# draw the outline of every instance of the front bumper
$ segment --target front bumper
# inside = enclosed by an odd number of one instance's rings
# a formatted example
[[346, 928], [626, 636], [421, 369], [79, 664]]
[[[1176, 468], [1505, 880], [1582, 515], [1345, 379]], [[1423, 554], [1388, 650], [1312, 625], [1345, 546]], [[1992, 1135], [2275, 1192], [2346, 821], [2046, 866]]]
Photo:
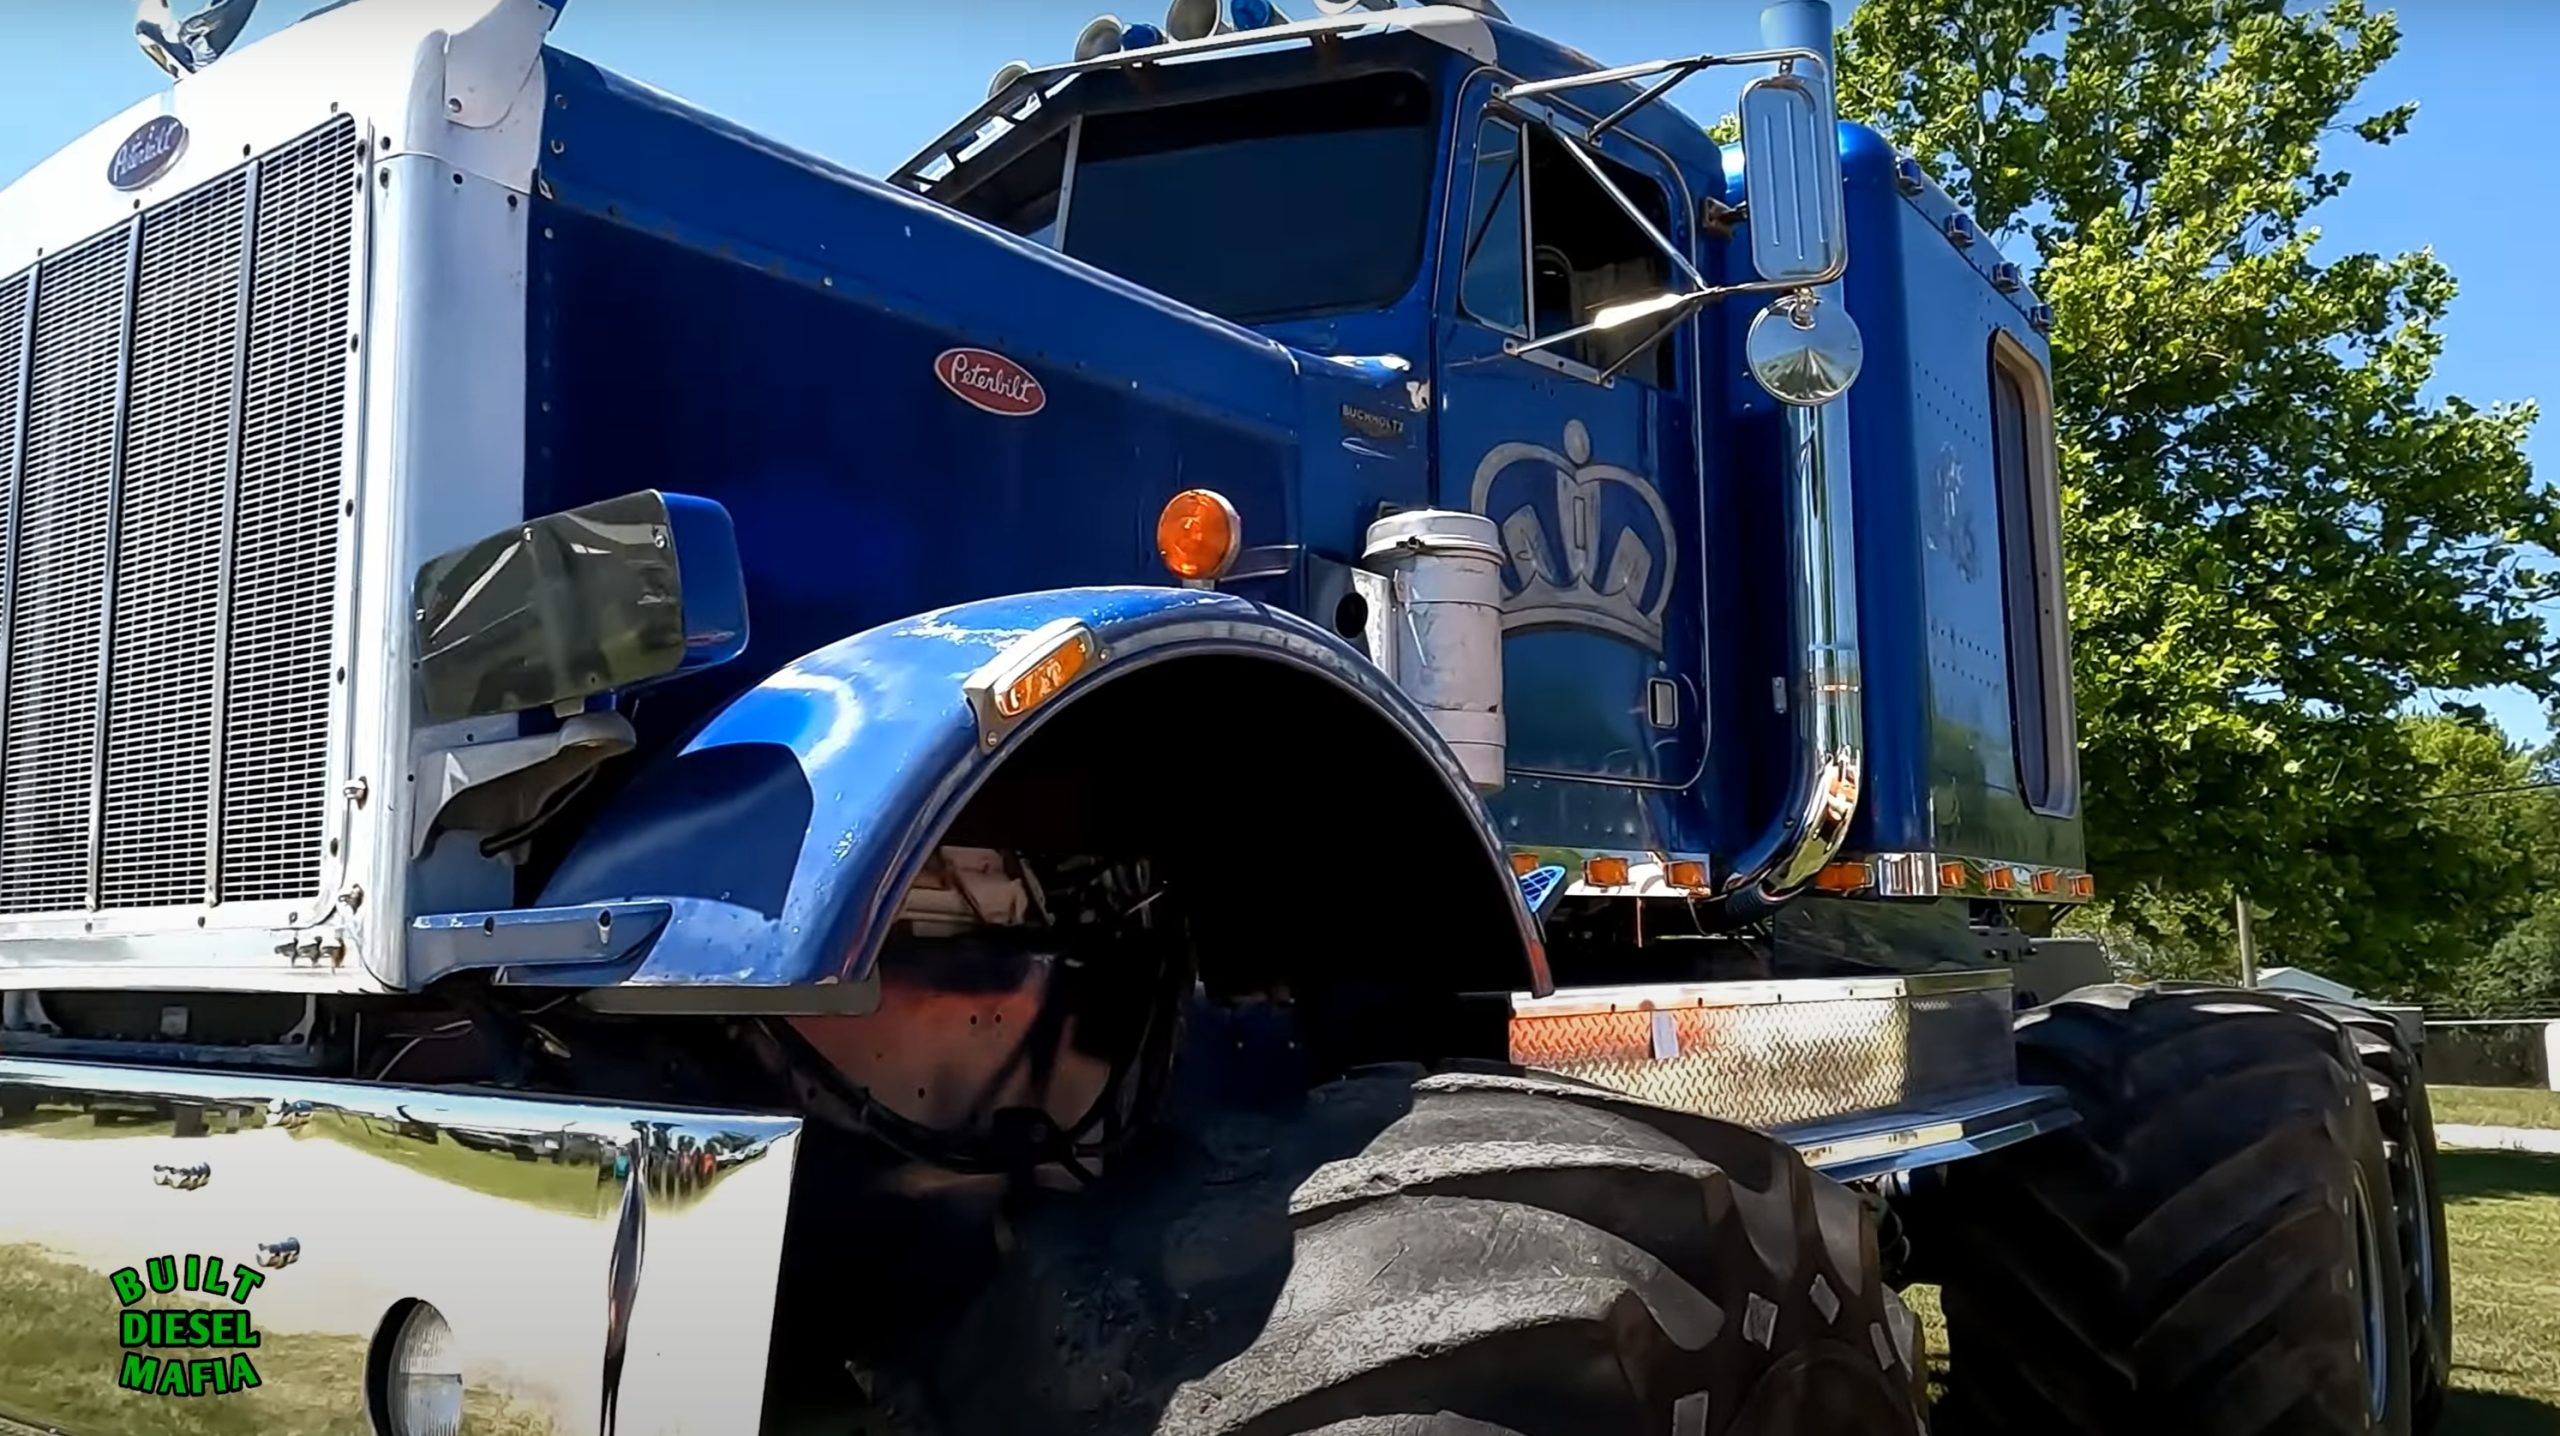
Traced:
[[[237, 1429], [287, 1436], [373, 1431], [367, 1405], [389, 1319], [422, 1300], [448, 1322], [473, 1430], [639, 1436], [681, 1432], [741, 1436], [759, 1425], [779, 1263], [800, 1125], [797, 1118], [566, 1101], [490, 1092], [0, 1059], [0, 1432], [17, 1422], [81, 1436], [165, 1431], [172, 1401], [239, 1407]], [[165, 1307], [246, 1308], [255, 1347], [130, 1347], [117, 1275], [129, 1268], [143, 1281], [133, 1312]], [[183, 1395], [134, 1392], [131, 1357], [180, 1365]], [[153, 1293], [151, 1259], [163, 1257], [179, 1292]]]

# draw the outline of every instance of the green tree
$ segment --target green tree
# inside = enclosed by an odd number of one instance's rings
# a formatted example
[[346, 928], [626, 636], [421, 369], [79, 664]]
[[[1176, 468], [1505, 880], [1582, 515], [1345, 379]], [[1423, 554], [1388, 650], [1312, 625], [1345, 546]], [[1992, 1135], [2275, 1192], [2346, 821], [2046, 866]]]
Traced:
[[2323, 255], [2311, 218], [2350, 178], [2327, 151], [2390, 142], [2413, 122], [2415, 104], [2360, 109], [2359, 93], [2399, 42], [2395, 18], [2350, 0], [2290, 14], [2283, 0], [1865, 0], [1841, 38], [1840, 104], [1914, 153], [1982, 225], [2035, 265], [2035, 287], [2058, 313], [2052, 344], [2093, 865], [2107, 884], [2141, 895], [2115, 915], [2151, 936], [2205, 947], [2234, 887], [2259, 895], [2268, 945], [2386, 990], [2423, 986], [2433, 909], [2513, 898], [2513, 865], [2450, 855], [2460, 838], [2421, 803], [2444, 767], [2404, 715], [2424, 692], [2511, 683], [2549, 692], [2555, 649], [2530, 606], [2547, 591], [2533, 558], [2560, 539], [2560, 518], [2523, 457], [2533, 406], [2427, 399], [2455, 281], [2432, 253]]

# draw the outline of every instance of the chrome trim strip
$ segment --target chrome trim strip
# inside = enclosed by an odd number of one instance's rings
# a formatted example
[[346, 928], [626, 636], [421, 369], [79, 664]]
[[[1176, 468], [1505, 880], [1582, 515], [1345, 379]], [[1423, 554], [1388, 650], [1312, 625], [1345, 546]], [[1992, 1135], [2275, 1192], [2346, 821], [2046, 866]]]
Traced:
[[1778, 1129], [1772, 1134], [1796, 1147], [1809, 1165], [1837, 1180], [1851, 1180], [1938, 1165], [1989, 1152], [2074, 1124], [2079, 1119], [2059, 1088], [2017, 1086], [1947, 1103]]
[[[260, 1247], [292, 1254], [246, 1297], [257, 1327], [293, 1337], [252, 1353], [266, 1385], [293, 1388], [314, 1429], [370, 1430], [361, 1374], [388, 1311], [407, 1299], [430, 1301], [448, 1321], [474, 1410], [505, 1429], [598, 1434], [610, 1429], [598, 1397], [610, 1385], [625, 1428], [722, 1436], [758, 1429], [800, 1118], [577, 1101], [490, 1092], [0, 1058], [0, 1165], [13, 1179], [0, 1241], [43, 1247], [41, 1255], [0, 1267], [0, 1311], [15, 1317], [107, 1324], [115, 1307], [104, 1274], [168, 1251], [254, 1264]], [[139, 1406], [98, 1424], [71, 1411], [36, 1408], [34, 1393], [77, 1389], [6, 1364], [47, 1361], [51, 1349], [18, 1345], [0, 1354], [0, 1407], [18, 1422], [108, 1434], [158, 1429], [158, 1411]], [[62, 1283], [93, 1284], [103, 1298], [89, 1314], [60, 1311]], [[628, 1342], [617, 1385], [609, 1361], [617, 1328]], [[637, 1203], [646, 1203], [646, 1261], [640, 1261]]]
[[1513, 1016], [1547, 1018], [1671, 1009], [1779, 1005], [1925, 997], [2011, 988], [2013, 978], [2007, 970], [1979, 971], [1829, 979], [1781, 979], [1560, 989], [1544, 999], [1519, 991], [1510, 995]]
[[[1868, 886], [1842, 895], [1886, 899], [1933, 899], [1945, 896], [1977, 896], [2012, 901], [2075, 905], [2094, 900], [2094, 878], [2087, 870], [2054, 865], [1924, 851], [1850, 855], [1848, 860], [1865, 864], [1868, 870]], [[1962, 868], [1960, 880], [1950, 881], [1945, 870], [1950, 867]], [[2040, 879], [2051, 878], [2051, 891], [2039, 887]]]

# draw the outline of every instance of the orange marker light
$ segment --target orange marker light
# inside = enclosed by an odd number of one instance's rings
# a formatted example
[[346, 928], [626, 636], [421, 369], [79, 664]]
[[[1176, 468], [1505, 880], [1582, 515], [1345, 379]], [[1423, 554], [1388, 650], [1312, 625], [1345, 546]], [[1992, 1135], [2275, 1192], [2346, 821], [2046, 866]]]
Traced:
[[1194, 581], [1212, 580], [1221, 576], [1232, 566], [1241, 548], [1241, 520], [1232, 503], [1212, 490], [1195, 489], [1176, 494], [1161, 512], [1156, 531], [1159, 554], [1167, 569], [1178, 578]]
[[1996, 866], [1986, 870], [1984, 877], [1984, 886], [1989, 892], [2002, 893], [2013, 891], [2016, 885], [2014, 869], [2006, 867]]
[[1868, 885], [1869, 877], [1867, 865], [1857, 862], [1836, 862], [1827, 865], [1816, 874], [1813, 885], [1819, 890], [1836, 893], [1849, 893], [1859, 891]]
[[1967, 884], [1967, 868], [1962, 862], [1942, 862], [1938, 869], [1939, 882], [1942, 888], [1962, 890]]
[[1093, 640], [1089, 633], [1079, 628], [1046, 654], [1040, 656], [1024, 672], [995, 695], [995, 710], [1006, 719], [1018, 718], [1055, 696], [1084, 671], [1093, 657]]
[[1620, 857], [1595, 857], [1586, 861], [1585, 880], [1594, 886], [1609, 887], [1626, 886], [1630, 880], [1630, 865], [1627, 859]]
[[2072, 898], [2087, 899], [2094, 896], [2094, 878], [2087, 874], [2079, 874], [2071, 879], [2070, 890]]
[[1708, 887], [1708, 871], [1705, 863], [1693, 860], [1672, 861], [1667, 867], [1667, 878], [1670, 886], [1690, 890], [1702, 890]]
[[2059, 891], [2059, 875], [2051, 870], [2037, 872], [2033, 878], [2033, 885], [2036, 892], [2041, 895], [2053, 895]]
[[1539, 859], [1534, 853], [1516, 852], [1511, 855], [1511, 865], [1516, 876], [1526, 876], [1536, 871], [1541, 865]]

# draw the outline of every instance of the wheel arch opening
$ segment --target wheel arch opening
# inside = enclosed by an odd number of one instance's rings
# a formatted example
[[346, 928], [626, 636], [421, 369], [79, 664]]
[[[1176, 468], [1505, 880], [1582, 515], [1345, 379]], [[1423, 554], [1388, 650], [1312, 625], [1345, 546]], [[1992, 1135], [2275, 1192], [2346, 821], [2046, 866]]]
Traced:
[[[1322, 1009], [1329, 1023], [1412, 1023], [1458, 996], [1529, 987], [1533, 960], [1522, 939], [1507, 866], [1487, 845], [1476, 812], [1399, 724], [1359, 695], [1315, 671], [1264, 656], [1216, 654], [1171, 658], [1097, 685], [1028, 736], [981, 787], [941, 838], [947, 844], [1040, 852], [1144, 855], [1157, 869], [1195, 935], [1203, 982], [1212, 996], [1275, 992]], [[1337, 1034], [1362, 1049], [1414, 1039]]]

